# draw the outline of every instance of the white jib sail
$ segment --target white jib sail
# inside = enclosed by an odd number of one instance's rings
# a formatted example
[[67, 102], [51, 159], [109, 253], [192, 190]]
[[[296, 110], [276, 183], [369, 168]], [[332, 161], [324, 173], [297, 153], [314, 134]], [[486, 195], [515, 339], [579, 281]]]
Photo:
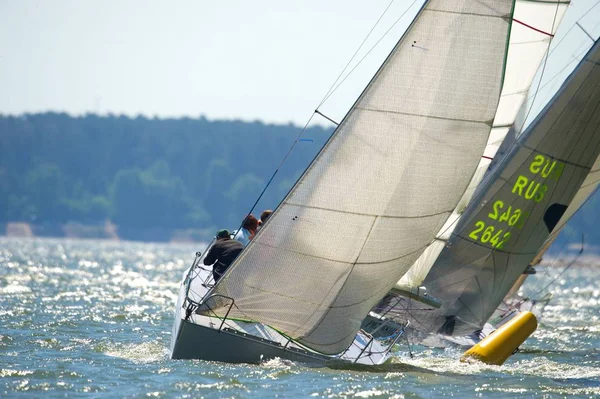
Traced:
[[326, 354], [340, 353], [351, 343], [364, 317], [414, 262], [433, 239], [455, 207], [468, 185], [486, 145], [499, 98], [513, 2], [508, 0], [460, 1], [436, 1], [428, 2], [318, 156], [259, 233], [233, 264], [213, 292], [235, 299], [230, 316], [258, 321], [278, 329], [313, 349]]
[[460, 217], [482, 179], [498, 149], [517, 117], [519, 111], [526, 98], [529, 89], [541, 62], [546, 54], [551, 40], [571, 1], [562, 0], [516, 0], [508, 48], [505, 74], [500, 100], [489, 139], [478, 167], [467, 189], [453, 213], [437, 235], [436, 239], [423, 253], [409, 270], [396, 285], [398, 289], [409, 290], [420, 286], [450, 237]]

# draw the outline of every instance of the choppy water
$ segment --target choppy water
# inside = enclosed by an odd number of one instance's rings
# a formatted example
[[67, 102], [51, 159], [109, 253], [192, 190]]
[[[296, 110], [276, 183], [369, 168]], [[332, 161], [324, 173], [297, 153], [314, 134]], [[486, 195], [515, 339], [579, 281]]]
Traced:
[[[180, 275], [191, 261], [198, 246], [63, 240], [0, 238], [0, 397], [250, 397], [409, 398], [451, 396], [460, 397], [596, 397], [600, 395], [600, 303], [599, 268], [587, 267], [571, 268], [551, 289], [554, 297], [537, 332], [522, 346], [522, 350], [501, 367], [461, 364], [458, 351], [413, 347], [416, 356], [411, 360], [405, 346], [398, 346], [394, 362], [375, 371], [310, 368], [283, 361], [273, 361], [260, 366], [224, 364], [200, 361], [171, 361], [168, 356], [174, 301]], [[531, 279], [527, 290], [534, 291], [549, 280], [543, 278]]]

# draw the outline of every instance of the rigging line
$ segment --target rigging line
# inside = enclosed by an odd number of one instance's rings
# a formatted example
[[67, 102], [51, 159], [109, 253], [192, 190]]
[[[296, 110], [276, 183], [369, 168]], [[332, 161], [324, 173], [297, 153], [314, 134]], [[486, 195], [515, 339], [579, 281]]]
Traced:
[[[294, 142], [274, 172], [248, 213], [251, 214], [254, 210], [281, 167], [287, 159], [312, 120], [314, 118], [315, 112], [313, 112]], [[242, 257], [239, 256], [226, 271], [222, 276], [222, 277], [219, 281], [226, 281], [229, 274], [238, 267], [237, 266], [241, 261]], [[408, 11], [416, 2], [418, 0], [414, 0], [411, 4], [394, 24], [365, 56], [358, 62], [360, 63], [373, 49]], [[317, 160], [325, 147], [327, 147], [335, 134], [335, 130], [325, 144], [311, 162], [311, 164]], [[304, 176], [304, 173], [293, 187], [289, 190], [284, 199], [284, 201], [295, 188], [298, 183]], [[238, 231], [242, 229], [245, 218], [243, 218]], [[252, 245], [252, 241], [242, 252], [246, 252], [246, 248], [250, 248]], [[323, 104], [332, 93], [331, 93], [320, 103]], [[335, 91], [343, 82], [343, 81], [333, 90]], [[218, 288], [219, 284], [218, 281], [214, 289]], [[348, 74], [344, 80], [349, 76]]]
[[[542, 82], [544, 75], [546, 66], [549, 56], [554, 53], [554, 52], [567, 37], [576, 25], [574, 23], [569, 29], [550, 50], [554, 40], [554, 36], [552, 36], [547, 48], [542, 70], [540, 76], [537, 87], [533, 95], [533, 99], [530, 105], [522, 124], [520, 128], [517, 129], [515, 122], [515, 131], [520, 133], [524, 126], [535, 103], [538, 93], [544, 89], [570, 65], [573, 61], [570, 62], [546, 82], [542, 86]], [[577, 23], [582, 30], [583, 29], [578, 23], [580, 21], [588, 15], [594, 8], [600, 4], [599, 0], [587, 10], [578, 20]], [[556, 22], [557, 15], [560, 4], [557, 2], [553, 23], [551, 31], [554, 31], [554, 26]], [[588, 48], [581, 53], [576, 57], [578, 58], [587, 52], [590, 49]], [[526, 97], [525, 102], [528, 101]], [[597, 24], [594, 29], [598, 26]]]
[[357, 63], [339, 83], [332, 89], [331, 88], [329, 92], [323, 99], [319, 107], [325, 103], [346, 80], [356, 69], [366, 58], [379, 44], [389, 33], [406, 14], [414, 5], [418, 0], [414, 0], [406, 9], [402, 14], [392, 25], [370, 49]]
[[[300, 140], [300, 138], [303, 134], [314, 117], [315, 113], [312, 113], [308, 120], [281, 161], [273, 173], [263, 189], [249, 211], [246, 215], [250, 215], [255, 209], [261, 199], [266, 191], [273, 181], [279, 170], [288, 158], [295, 147]], [[226, 277], [236, 268], [232, 266], [235, 266], [239, 263], [242, 258], [241, 256], [238, 256], [231, 265], [225, 272], [219, 280], [220, 281], [227, 281]], [[246, 217], [244, 217], [237, 231], [239, 232], [243, 227]], [[213, 288], [216, 289], [220, 285], [218, 281]], [[251, 243], [241, 251], [245, 252], [246, 248], [250, 247], [252, 243]]]
[[[600, 190], [600, 186], [597, 186], [592, 193], [590, 193], [588, 197], [586, 199], [581, 205], [574, 215], [571, 216], [570, 220], [572, 220], [576, 215], [580, 215], [581, 214], [581, 210], [597, 193]], [[558, 277], [554, 279], [553, 279], [550, 284], [546, 287], [544, 289], [546, 288], [555, 281]], [[542, 290], [538, 291], [535, 295], [537, 295], [543, 291], [543, 288]], [[566, 243], [564, 243], [562, 248], [566, 247]], [[557, 261], [557, 259], [554, 259], [553, 262]], [[558, 234], [560, 232], [557, 232], [557, 236]], [[583, 236], [582, 239], [583, 241]]]
[[391, 0], [390, 2], [373, 26], [362, 42], [359, 46], [346, 65], [335, 80], [319, 104], [317, 110], [323, 104], [332, 92], [335, 86], [348, 68], [359, 52], [373, 32], [383, 17], [394, 2], [396, 0]]
[[[401, 297], [395, 297], [392, 299], [396, 299], [396, 303], [393, 306], [387, 305], [386, 304], [387, 308], [380, 316], [385, 317], [394, 309], [399, 305], [402, 299]], [[384, 300], [385, 298], [384, 296], [380, 302]], [[391, 299], [390, 302], [391, 304]]]
[[[540, 86], [539, 90], [542, 91], [552, 83], [553, 83], [555, 79], [563, 73], [569, 66], [575, 62], [579, 62], [581, 57], [585, 55], [589, 49], [586, 48], [574, 56], [572, 60], [569, 62], [555, 74], [547, 80], [544, 84]], [[599, 22], [594, 26], [593, 30], [595, 30], [600, 24], [600, 22]], [[558, 47], [558, 45], [553, 49], [553, 50]], [[551, 50], [550, 55], [552, 52]]]
[[[529, 116], [533, 108], [538, 94], [544, 86], [550, 83], [548, 81], [542, 88], [541, 83], [543, 79], [546, 67], [548, 60], [550, 54], [554, 52], [575, 26], [575, 23], [554, 47], [550, 51], [550, 47], [552, 44], [552, 38], [548, 46], [542, 67], [539, 80], [531, 102], [529, 108], [523, 121], [523, 125], [516, 131], [521, 131]], [[594, 8], [600, 3], [600, 0], [591, 7], [580, 17], [576, 23], [582, 30], [583, 28], [577, 23], [580, 21]], [[553, 22], [552, 26], [551, 31], [554, 31], [554, 27], [556, 22], [558, 11], [560, 3], [557, 3]], [[586, 52], [590, 50], [587, 48]], [[555, 75], [552, 79], [554, 79]]]
[[[575, 24], [573, 24], [569, 29], [561, 38], [551, 50], [550, 50], [548, 55], [552, 54], [558, 47], [566, 38], [571, 31], [575, 28]], [[588, 9], [578, 20], [579, 21], [586, 17], [589, 12], [593, 9], [600, 4], [600, 1], [598, 1]]]
[[[248, 215], [252, 213], [277, 174], [282, 166], [285, 162], [298, 142], [310, 123], [314, 117], [316, 110], [310, 117], [296, 138], [296, 139], [275, 170], [255, 202], [252, 206], [247, 214]], [[411, 4], [398, 19], [392, 26], [384, 35], [359, 62], [357, 65], [361, 63], [364, 59], [383, 38], [397, 23], [408, 11], [416, 2], [418, 0], [414, 0]], [[333, 91], [330, 89], [328, 94], [324, 98], [316, 109], [317, 110], [346, 79], [356, 68], [356, 65], [345, 78], [337, 85]], [[372, 29], [365, 39], [365, 42], [368, 37], [375, 28], [383, 16], [387, 11], [391, 5], [396, 0], [392, 0]], [[242, 229], [245, 217], [240, 224], [238, 231]], [[353, 58], [354, 59], [354, 55], [348, 63], [349, 65]], [[239, 262], [235, 262], [230, 266], [233, 266]], [[227, 269], [232, 270], [235, 268], [231, 267]], [[359, 51], [363, 44], [362, 43], [357, 52]], [[226, 273], [221, 277], [225, 277], [227, 270]], [[339, 76], [335, 81], [339, 80]], [[343, 70], [340, 75], [340, 77], [343, 73]], [[226, 280], [223, 278], [219, 280]], [[318, 113], [322, 115], [319, 111]]]
[[[340, 125], [317, 110], [337, 89], [339, 85], [332, 90], [350, 64], [362, 47], [366, 41], [395, 0], [391, 0], [391, 1], [363, 41], [340, 74], [331, 87], [315, 111], [310, 117], [292, 145], [268, 181], [264, 188], [247, 214], [251, 214], [254, 210], [277, 174], [279, 170], [285, 162], [298, 142], [312, 120], [316, 112], [335, 124]], [[397, 23], [399, 19], [403, 17], [417, 0], [414, 0], [413, 2], [395, 23], [392, 27]], [[245, 218], [241, 222], [238, 232], [242, 229]], [[353, 72], [356, 67], [356, 65], [348, 75], [348, 76]], [[363, 61], [366, 55], [359, 62], [357, 65]], [[376, 45], [383, 39], [381, 39], [374, 45]], [[340, 84], [347, 78], [347, 75]], [[372, 50], [372, 49], [366, 54], [368, 55]], [[390, 31], [388, 30], [384, 36]]]
[[[554, 36], [552, 35], [546, 49], [539, 80], [536, 88], [534, 92], [533, 98], [531, 102], [521, 125], [518, 129], [516, 120], [513, 124], [515, 132], [515, 139], [509, 148], [505, 151], [505, 155], [511, 152], [513, 148], [518, 142], [517, 136], [521, 134], [523, 128], [532, 110], [536, 100], [537, 96], [541, 89], [541, 83], [543, 79], [546, 67], [550, 53], [556, 49], [566, 36], [563, 37], [551, 51], [550, 48]], [[559, 8], [561, 3], [557, 2], [553, 19], [551, 30], [553, 33], [556, 22]], [[594, 4], [584, 15], [584, 16], [592, 10], [595, 6]], [[571, 27], [567, 33], [570, 32], [573, 27]], [[527, 97], [524, 103], [525, 107], [526, 105]]]
[[[546, 248], [544, 252], [540, 251], [536, 256], [537, 258], [541, 252], [541, 257], [539, 260], [538, 265], [542, 260], [544, 255], [550, 248], [554, 243], [558, 236], [562, 231], [563, 228], [566, 223], [560, 229], [553, 234], [551, 234], [545, 242], [544, 245], [548, 240], [552, 240], [552, 243]], [[568, 236], [564, 243], [562, 243], [560, 248], [558, 252], [560, 254], [564, 252], [569, 243], [569, 239], [575, 236], [575, 232], [570, 231], [570, 235], [568, 231], [567, 234]], [[549, 278], [553, 278], [548, 271], [548, 267], [552, 267], [558, 262], [558, 258], [553, 258], [546, 268], [544, 268], [543, 273]], [[569, 221], [573, 219], [573, 215], [569, 220]]]
[[572, 266], [573, 266], [582, 254], [584, 251], [584, 235], [582, 232], [582, 237], [581, 248], [572, 261], [554, 278], [545, 286], [534, 294], [534, 296], [536, 296], [546, 290], [559, 278]]

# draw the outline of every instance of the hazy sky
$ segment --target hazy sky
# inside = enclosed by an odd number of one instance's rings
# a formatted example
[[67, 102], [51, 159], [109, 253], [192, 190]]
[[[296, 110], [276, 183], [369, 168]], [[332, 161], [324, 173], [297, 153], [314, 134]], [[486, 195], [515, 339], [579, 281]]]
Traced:
[[[202, 1], [107, 0], [103, 1], [57, 0], [52, 1], [0, 0], [0, 113], [7, 114], [53, 110], [79, 114], [89, 112], [155, 116], [198, 116], [202, 114], [212, 119], [223, 118], [259, 119], [270, 122], [293, 122], [300, 125], [305, 123], [391, 0], [285, 0], [236, 0]], [[321, 109], [335, 119], [340, 120], [412, 18], [422, 0], [418, 0], [369, 57]], [[363, 55], [407, 9], [414, 0], [396, 0], [365, 47]], [[575, 0], [564, 21], [570, 25], [599, 0]], [[595, 37], [599, 35], [600, 13], [595, 9], [581, 22]], [[556, 51], [564, 64], [572, 55]]]

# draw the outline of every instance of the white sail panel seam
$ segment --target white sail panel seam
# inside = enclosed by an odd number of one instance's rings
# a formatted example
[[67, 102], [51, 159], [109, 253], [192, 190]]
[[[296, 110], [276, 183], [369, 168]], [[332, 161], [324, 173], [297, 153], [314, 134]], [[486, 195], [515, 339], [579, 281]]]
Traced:
[[[352, 262], [342, 261], [334, 259], [317, 256], [285, 248], [286, 252], [297, 254], [316, 259], [320, 259], [342, 264], [349, 265], [371, 265], [387, 263], [392, 262], [396, 260], [402, 259], [415, 253], [422, 250], [431, 244], [430, 243], [426, 245], [415, 250], [397, 257], [379, 261], [373, 262], [360, 262], [356, 261]], [[270, 248], [277, 249], [282, 249], [279, 247], [260, 242], [255, 242], [254, 245], [257, 245]], [[358, 257], [360, 258], [361, 250]]]
[[525, 148], [534, 152], [535, 153], [540, 154], [553, 159], [554, 160], [559, 161], [571, 166], [584, 169], [589, 171], [591, 170], [591, 166], [587, 166], [575, 163], [575, 162], [565, 160], [561, 158], [559, 158], [545, 152], [540, 151], [530, 147], [526, 145], [521, 145], [522, 148]]
[[428, 244], [408, 253], [398, 257], [386, 260], [374, 262], [355, 262], [356, 265], [367, 265], [378, 264], [387, 263], [404, 258], [411, 255], [415, 253], [423, 250], [423, 249], [428, 247], [431, 243]]
[[[324, 257], [317, 256], [297, 251], [287, 248], [285, 248], [285, 251], [291, 253], [297, 254], [316, 259], [320, 259], [347, 265], [352, 265], [355, 263], [346, 261], [341, 261], [336, 259], [332, 259]], [[277, 249], [283, 249], [280, 247], [276, 246], [256, 241], [258, 242], [254, 242], [254, 245], [257, 245], [270, 248]]]
[[[375, 217], [372, 222], [368, 232], [361, 248], [358, 252], [357, 256], [345, 278], [344, 282], [344, 286], [352, 274], [357, 263], [356, 262], [360, 257], [367, 243], [374, 226], [375, 226], [378, 217]], [[324, 320], [329, 314], [329, 312], [334, 308], [333, 304], [336, 302], [334, 300], [328, 307], [321, 317], [320, 321]], [[319, 322], [303, 336], [307, 337], [314, 333], [317, 329], [320, 323]], [[362, 303], [370, 298], [366, 298], [358, 303]], [[349, 335], [345, 335], [347, 336], [340, 338], [343, 340]], [[343, 341], [337, 341], [338, 343]], [[329, 344], [332, 345], [331, 341]]]
[[510, 18], [510, 15], [502, 15], [504, 16], [497, 15], [477, 13], [467, 12], [462, 12], [445, 10], [435, 9], [427, 9], [423, 12], [428, 12], [443, 13], [457, 15], [465, 15], [490, 18], [499, 19], [507, 20], [506, 19]]
[[457, 118], [442, 117], [429, 114], [421, 114], [402, 112], [390, 110], [382, 109], [375, 109], [360, 107], [355, 107], [359, 110], [380, 113], [385, 113], [401, 115], [412, 116], [427, 118], [442, 120], [453, 121], [457, 121], [470, 123], [477, 124], [484, 124], [488, 126], [491, 126], [492, 121], [488, 120], [472, 120]]
[[547, 37], [549, 36], [544, 36], [544, 38], [543, 39], [535, 40], [529, 40], [510, 42], [511, 47], [512, 46], [528, 44], [541, 43], [546, 43], [551, 41], [551, 38]]
[[445, 210], [431, 214], [412, 216], [400, 216], [382, 215], [352, 212], [341, 210], [321, 207], [306, 205], [299, 204], [291, 202], [286, 202], [283, 204], [294, 206], [301, 208], [322, 210], [342, 214], [346, 214], [364, 216], [372, 217], [376, 218], [395, 219], [417, 219], [438, 216], [442, 215], [446, 213], [451, 213], [454, 209]]
[[[516, 252], [506, 251], [500, 248], [494, 248], [494, 251], [501, 253], [503, 253], [515, 255], [529, 255], [534, 254], [534, 256], [537, 252], [538, 251], [528, 252]], [[472, 239], [465, 237], [459, 234], [454, 235], [468, 242], [473, 244], [487, 249], [490, 246], [485, 244], [473, 241]]]

